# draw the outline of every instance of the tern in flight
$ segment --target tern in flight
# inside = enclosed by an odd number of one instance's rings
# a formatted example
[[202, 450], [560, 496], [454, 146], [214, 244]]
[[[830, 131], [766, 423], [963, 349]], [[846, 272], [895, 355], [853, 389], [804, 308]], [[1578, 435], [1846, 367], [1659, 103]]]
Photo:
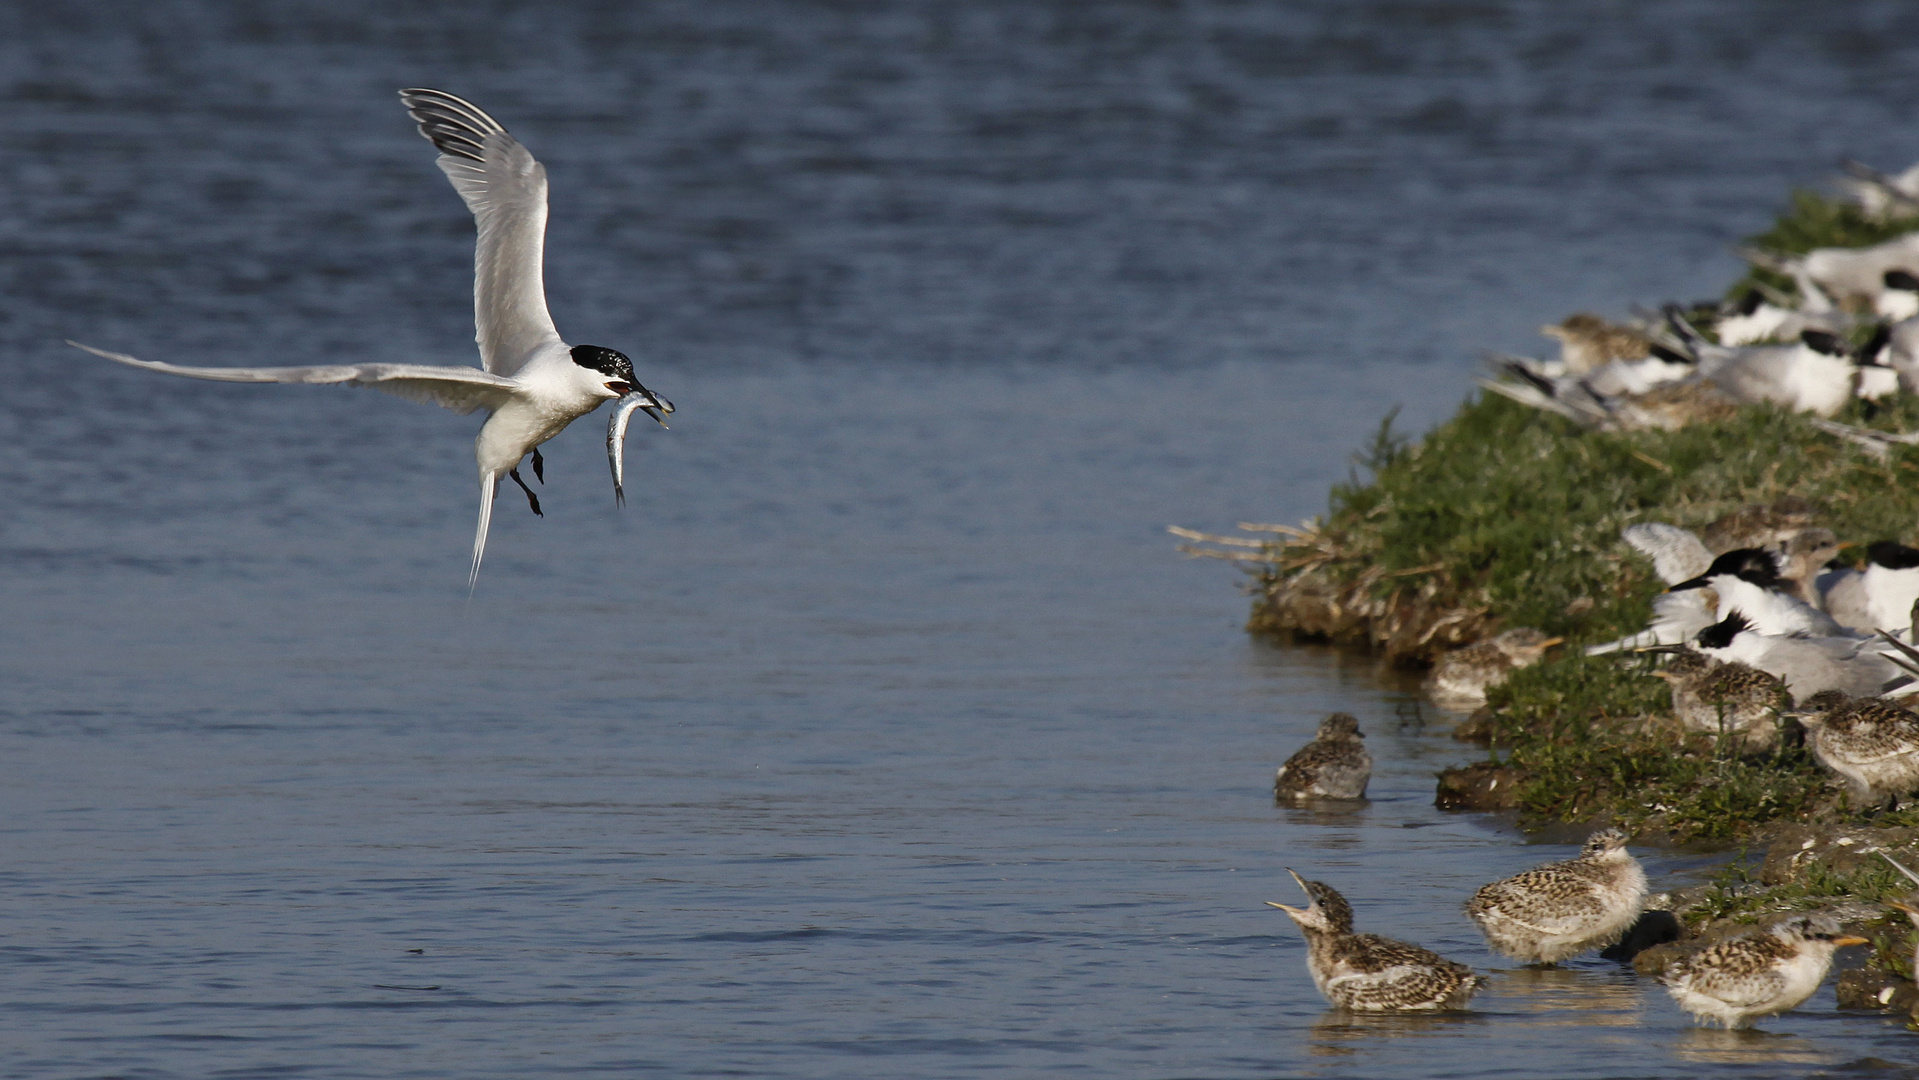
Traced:
[[511, 477], [527, 494], [533, 513], [541, 514], [538, 499], [517, 472], [520, 461], [530, 453], [536, 478], [544, 480], [539, 445], [605, 402], [618, 400], [609, 424], [607, 444], [617, 500], [623, 504], [623, 442], [628, 419], [639, 410], [661, 423], [674, 406], [639, 384], [628, 356], [598, 345], [569, 346], [559, 336], [547, 308], [542, 277], [543, 237], [548, 214], [545, 169], [495, 120], [469, 102], [437, 89], [406, 89], [399, 95], [422, 133], [440, 152], [437, 162], [476, 219], [475, 320], [482, 368], [384, 363], [252, 368], [202, 368], [147, 361], [70, 342], [95, 355], [147, 370], [213, 381], [358, 385], [441, 406], [463, 415], [485, 408], [490, 415], [475, 439], [481, 497], [468, 589], [476, 584], [488, 533], [495, 491], [502, 477]]

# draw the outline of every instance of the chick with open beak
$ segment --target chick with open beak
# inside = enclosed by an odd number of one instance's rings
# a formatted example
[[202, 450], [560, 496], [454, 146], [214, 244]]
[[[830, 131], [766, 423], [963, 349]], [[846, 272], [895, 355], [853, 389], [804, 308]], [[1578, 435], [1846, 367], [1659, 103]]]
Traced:
[[1484, 980], [1469, 968], [1445, 959], [1421, 947], [1372, 934], [1354, 934], [1352, 906], [1337, 891], [1322, 882], [1307, 881], [1288, 868], [1310, 901], [1305, 909], [1269, 901], [1269, 905], [1286, 912], [1299, 927], [1307, 943], [1307, 966], [1317, 988], [1334, 1007], [1363, 1012], [1435, 1011], [1463, 1008]]

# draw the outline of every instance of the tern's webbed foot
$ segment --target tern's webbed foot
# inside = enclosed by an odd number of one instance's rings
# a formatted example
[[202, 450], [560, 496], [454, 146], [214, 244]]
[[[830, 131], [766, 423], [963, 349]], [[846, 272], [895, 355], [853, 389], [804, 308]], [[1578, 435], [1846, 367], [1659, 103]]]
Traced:
[[509, 471], [509, 476], [520, 486], [527, 496], [533, 513], [537, 516], [543, 516], [538, 498], [524, 481], [518, 472], [517, 467]]
[[537, 480], [543, 484], [544, 482], [543, 469], [543, 459], [537, 447], [531, 450], [531, 464]]

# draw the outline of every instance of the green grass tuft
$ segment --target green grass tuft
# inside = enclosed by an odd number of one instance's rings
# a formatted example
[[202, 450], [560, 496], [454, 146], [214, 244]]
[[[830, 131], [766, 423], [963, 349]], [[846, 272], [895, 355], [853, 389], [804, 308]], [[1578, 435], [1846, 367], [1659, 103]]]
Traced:
[[1747, 837], [1758, 827], [1780, 818], [1799, 819], [1823, 809], [1832, 796], [1826, 776], [1802, 748], [1787, 747], [1763, 758], [1745, 759], [1708, 736], [1683, 737], [1667, 725], [1647, 720], [1665, 711], [1669, 698], [1665, 684], [1649, 675], [1649, 660], [1623, 656], [1587, 657], [1577, 654], [1522, 670], [1490, 694], [1493, 740], [1528, 777], [1519, 793], [1521, 816], [1534, 822], [1610, 820], [1637, 832], [1660, 831], [1675, 841], [1727, 842]]
[[[1879, 904], [1890, 899], [1907, 900], [1913, 885], [1889, 866], [1870, 864], [1844, 874], [1816, 862], [1807, 865], [1791, 884], [1767, 886], [1760, 881], [1751, 865], [1741, 858], [1720, 869], [1709, 880], [1710, 890], [1686, 912], [1687, 922], [1695, 927], [1724, 919], [1745, 923], [1759, 923], [1785, 912], [1817, 910], [1845, 900]], [[1906, 923], [1905, 915], [1897, 915], [1898, 922]]]

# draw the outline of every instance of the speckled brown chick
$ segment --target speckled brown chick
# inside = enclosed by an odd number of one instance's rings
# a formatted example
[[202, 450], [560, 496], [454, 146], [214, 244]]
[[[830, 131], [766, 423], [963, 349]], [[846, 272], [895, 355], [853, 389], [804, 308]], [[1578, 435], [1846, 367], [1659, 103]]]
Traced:
[[1810, 697], [1796, 715], [1807, 730], [1807, 742], [1816, 759], [1846, 780], [1854, 797], [1872, 806], [1919, 790], [1919, 714], [1877, 697], [1848, 698], [1838, 691], [1823, 691]]
[[1814, 526], [1818, 511], [1811, 502], [1796, 496], [1786, 496], [1770, 504], [1751, 504], [1709, 523], [1700, 532], [1701, 540], [1714, 556], [1742, 548], [1752, 547], [1780, 551], [1785, 550], [1800, 533]]
[[1276, 773], [1275, 798], [1284, 803], [1316, 798], [1363, 799], [1373, 764], [1355, 717], [1345, 713], [1333, 713], [1320, 723], [1314, 740], [1288, 758]]
[[1519, 628], [1502, 632], [1493, 637], [1447, 653], [1439, 658], [1424, 685], [1428, 693], [1439, 705], [1454, 708], [1473, 708], [1486, 702], [1486, 690], [1505, 681], [1513, 671], [1535, 664], [1551, 646], [1561, 643], [1563, 638], [1550, 638], [1537, 629]]
[[1621, 829], [1607, 829], [1590, 836], [1578, 858], [1544, 865], [1480, 888], [1464, 907], [1495, 950], [1526, 963], [1550, 965], [1584, 951], [1613, 945], [1633, 924], [1642, 910], [1647, 887], [1643, 869], [1624, 849], [1629, 836]]
[[1288, 870], [1309, 898], [1309, 906], [1303, 909], [1269, 901], [1269, 905], [1285, 911], [1301, 929], [1307, 944], [1307, 964], [1314, 983], [1328, 1002], [1338, 1008], [1366, 1012], [1436, 1011], [1463, 1008], [1484, 980], [1469, 968], [1443, 958], [1421, 947], [1376, 935], [1353, 933], [1353, 909], [1339, 893], [1325, 883], [1307, 881]]
[[1784, 683], [1778, 678], [1737, 661], [1721, 662], [1689, 649], [1683, 649], [1673, 655], [1665, 668], [1653, 673], [1670, 684], [1674, 716], [1686, 730], [1734, 739], [1740, 752], [1757, 753], [1776, 747], [1779, 735], [1778, 712], [1789, 699]]
[[1559, 324], [1542, 326], [1539, 333], [1560, 341], [1561, 357], [1567, 373], [1573, 375], [1586, 374], [1616, 359], [1640, 359], [1649, 355], [1650, 343], [1645, 334], [1635, 328], [1610, 324], [1595, 314], [1581, 312], [1568, 317]]
[[1659, 977], [1676, 1001], [1702, 1026], [1747, 1027], [1757, 1018], [1785, 1012], [1809, 998], [1826, 976], [1837, 947], [1868, 943], [1866, 938], [1842, 934], [1836, 921], [1821, 916], [1793, 918], [1769, 928], [1727, 938], [1672, 963]]

